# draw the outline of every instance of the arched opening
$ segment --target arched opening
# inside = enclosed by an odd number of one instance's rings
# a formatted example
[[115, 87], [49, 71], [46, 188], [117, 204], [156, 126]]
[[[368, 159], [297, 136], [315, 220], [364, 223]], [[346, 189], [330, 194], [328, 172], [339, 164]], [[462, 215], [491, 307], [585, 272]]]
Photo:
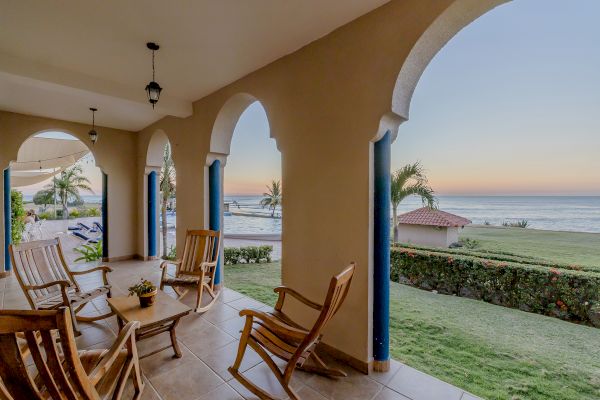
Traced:
[[[222, 209], [214, 216], [215, 203], [211, 203], [211, 227], [216, 227], [214, 223], [218, 220], [224, 236], [224, 253], [221, 261], [226, 264], [225, 273], [229, 286], [246, 294], [250, 294], [241, 282], [242, 269], [241, 264], [257, 264], [254, 269], [274, 270], [265, 274], [272, 277], [275, 284], [280, 284], [280, 270], [279, 261], [281, 257], [282, 199], [281, 164], [280, 154], [271, 136], [267, 114], [261, 103], [254, 97], [248, 94], [238, 94], [229, 99], [219, 114], [215, 123], [211, 140], [211, 155], [209, 155], [209, 174], [211, 197], [216, 190], [222, 190], [217, 203]], [[216, 176], [216, 172], [222, 172], [221, 178]], [[217, 201], [216, 195], [212, 201]]]
[[[456, 2], [423, 34], [399, 75], [394, 94], [393, 111], [407, 118], [410, 105], [411, 119], [401, 126], [397, 142], [391, 146], [393, 171], [404, 173], [404, 193], [398, 207], [399, 246], [392, 248], [390, 308], [391, 357], [485, 398], [593, 398], [598, 388], [591, 373], [593, 363], [587, 341], [597, 341], [598, 331], [581, 325], [593, 325], [598, 288], [584, 295], [571, 278], [594, 282], [598, 275], [600, 237], [597, 228], [600, 205], [600, 169], [595, 154], [600, 145], [595, 110], [599, 106], [597, 69], [599, 56], [594, 38], [598, 35], [593, 16], [599, 9], [592, 3], [574, 5], [563, 2], [514, 2], [469, 23], [500, 2]], [[428, 186], [436, 193], [438, 210], [420, 210]], [[459, 6], [471, 5], [471, 15], [467, 19]], [[585, 337], [577, 348], [566, 338]], [[426, 223], [433, 218], [441, 218], [434, 224]], [[473, 222], [470, 228], [461, 216]], [[419, 160], [421, 168], [411, 168]]]
[[176, 174], [175, 165], [172, 155], [171, 145], [167, 136], [163, 131], [159, 130], [155, 132], [151, 138], [147, 149], [145, 175], [145, 196], [146, 200], [145, 227], [145, 239], [146, 258], [153, 259], [160, 257], [166, 259], [176, 259]]
[[62, 131], [45, 131], [31, 136], [21, 144], [16, 158], [5, 172], [5, 195], [9, 194], [5, 202], [5, 214], [11, 217], [4, 220], [9, 222], [9, 236], [12, 243], [17, 243], [59, 237], [68, 262], [91, 262], [105, 257], [105, 249], [106, 215], [105, 183], [105, 178], [89, 148], [81, 141], [70, 134]]

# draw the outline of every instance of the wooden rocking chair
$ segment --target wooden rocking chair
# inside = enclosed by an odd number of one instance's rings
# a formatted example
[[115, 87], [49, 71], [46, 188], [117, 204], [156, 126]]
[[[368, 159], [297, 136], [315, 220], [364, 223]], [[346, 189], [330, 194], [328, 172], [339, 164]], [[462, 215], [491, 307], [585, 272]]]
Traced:
[[[172, 286], [180, 299], [188, 293], [190, 289], [195, 290], [197, 294], [195, 312], [203, 312], [208, 310], [216, 301], [221, 291], [215, 291], [215, 278], [221, 243], [220, 233], [218, 231], [206, 230], [188, 230], [186, 236], [185, 244], [182, 259], [175, 261], [165, 261], [161, 263], [162, 274], [160, 287], [161, 291], [165, 286]], [[176, 271], [174, 276], [169, 275], [167, 269], [169, 264], [176, 265]], [[210, 301], [206, 304], [201, 306], [203, 296], [205, 292], [211, 297]]]
[[[75, 334], [79, 336], [80, 332], [76, 321], [91, 322], [107, 318], [115, 314], [111, 312], [97, 316], [81, 316], [77, 315], [85, 306], [90, 301], [104, 295], [111, 298], [111, 286], [108, 281], [107, 274], [113, 270], [106, 266], [99, 266], [83, 271], [71, 271], [65, 260], [59, 238], [54, 239], [28, 242], [10, 246], [9, 250], [18, 281], [30, 305], [33, 310], [47, 310], [56, 309], [62, 306], [67, 306], [70, 310]], [[101, 270], [104, 284], [90, 291], [83, 291], [74, 277], [96, 272]]]
[[[131, 322], [124, 327], [110, 349], [106, 350], [97, 350], [77, 351], [70, 313], [66, 307], [62, 307], [57, 310], [45, 311], [0, 310], [0, 400], [20, 400], [24, 399], [39, 400], [95, 400], [111, 398], [115, 400], [121, 399], [127, 378], [132, 376], [135, 393], [133, 399], [140, 399], [144, 385], [139, 365], [135, 339], [135, 332], [140, 322]], [[27, 366], [22, 344], [18, 338], [24, 335], [27, 349], [33, 360], [35, 371]], [[60, 342], [60, 352], [55, 339], [58, 334]]]
[[[270, 368], [290, 399], [299, 400], [298, 396], [290, 385], [292, 375], [296, 368], [326, 376], [346, 377], [345, 372], [335, 369], [329, 368], [315, 352], [315, 348], [319, 343], [322, 337], [321, 332], [330, 319], [336, 314], [343, 302], [348, 292], [355, 268], [354, 262], [338, 275], [332, 278], [324, 304], [322, 305], [310, 301], [294, 290], [283, 286], [275, 289], [279, 296], [275, 308], [270, 312], [247, 309], [240, 311], [240, 316], [245, 316], [246, 320], [240, 340], [237, 356], [233, 366], [227, 370], [245, 387], [262, 400], [276, 400], [273, 396], [251, 382], [238, 371], [248, 345], [255, 350]], [[290, 295], [310, 308], [320, 311], [319, 316], [312, 328], [308, 330], [293, 321], [282, 311], [286, 295]], [[275, 364], [269, 353], [287, 362], [286, 367], [283, 371]]]

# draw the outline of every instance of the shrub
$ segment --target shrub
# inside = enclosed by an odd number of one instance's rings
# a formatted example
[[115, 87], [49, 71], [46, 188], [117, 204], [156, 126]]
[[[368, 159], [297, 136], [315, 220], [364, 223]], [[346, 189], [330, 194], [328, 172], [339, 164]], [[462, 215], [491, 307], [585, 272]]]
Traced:
[[167, 255], [163, 257], [164, 260], [168, 260], [173, 261], [177, 259], [177, 255], [176, 246], [170, 246], [169, 251], [168, 249]]
[[81, 246], [73, 249], [76, 252], [82, 255], [76, 259], [75, 258], [75, 262], [83, 261], [90, 262], [98, 260], [102, 258], [102, 241], [100, 240], [96, 243], [85, 244]]
[[227, 265], [242, 263], [254, 263], [271, 262], [272, 258], [271, 254], [273, 250], [273, 246], [269, 245], [264, 245], [260, 246], [247, 246], [239, 248], [233, 247], [228, 247], [224, 249], [224, 263]]
[[38, 217], [43, 220], [50, 220], [54, 219], [54, 213], [52, 212], [43, 212], [39, 214]]
[[70, 218], [78, 218], [82, 216], [83, 216], [78, 209], [72, 209], [69, 214]]
[[506, 221], [502, 223], [502, 226], [507, 227], [526, 228], [529, 224], [528, 220], [519, 220], [521, 221], [511, 222]]
[[12, 243], [17, 244], [21, 242], [24, 230], [25, 230], [25, 225], [24, 221], [25, 211], [23, 204], [23, 196], [21, 192], [13, 189], [11, 191], [11, 237]]
[[482, 300], [490, 303], [556, 317], [567, 320], [590, 323], [590, 311], [600, 303], [600, 273], [560, 269], [521, 263], [499, 261], [476, 257], [410, 248], [394, 247], [391, 252], [391, 277], [393, 281], [404, 283], [427, 290], [436, 290], [442, 293]]
[[598, 272], [599, 267], [595, 266], [584, 266], [552, 262], [547, 261], [533, 257], [500, 251], [495, 251], [480, 249], [475, 250], [463, 248], [463, 249], [438, 248], [422, 246], [411, 244], [394, 245], [396, 246], [422, 250], [455, 255], [461, 255], [477, 257], [492, 260], [499, 261], [514, 262], [524, 264], [534, 265], [544, 267], [571, 270], [578, 270], [594, 272]]
[[99, 217], [101, 214], [99, 209], [95, 207], [91, 207], [93, 208], [88, 208], [85, 212], [85, 216], [92, 217]]
[[224, 264], [228, 265], [235, 264], [239, 263], [240, 259], [241, 253], [239, 248], [231, 247], [228, 247], [224, 248]]

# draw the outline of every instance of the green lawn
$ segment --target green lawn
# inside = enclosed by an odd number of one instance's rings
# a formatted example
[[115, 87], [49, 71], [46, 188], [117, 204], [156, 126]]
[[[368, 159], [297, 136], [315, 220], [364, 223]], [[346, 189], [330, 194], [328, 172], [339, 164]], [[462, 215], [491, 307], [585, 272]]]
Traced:
[[[493, 305], [480, 301], [436, 294], [391, 282], [391, 349], [393, 358], [487, 399], [585, 400], [600, 399], [600, 329], [578, 325], [556, 319]], [[227, 286], [265, 303], [274, 304], [276, 298], [271, 289], [280, 284], [280, 265], [274, 263], [259, 265], [237, 265], [225, 267], [225, 281]]]
[[570, 264], [594, 266], [600, 270], [600, 234], [590, 233], [550, 231], [529, 229], [482, 226], [466, 226], [459, 237], [479, 240], [479, 245], [476, 249], [507, 252], [540, 258], [552, 262], [566, 263]]

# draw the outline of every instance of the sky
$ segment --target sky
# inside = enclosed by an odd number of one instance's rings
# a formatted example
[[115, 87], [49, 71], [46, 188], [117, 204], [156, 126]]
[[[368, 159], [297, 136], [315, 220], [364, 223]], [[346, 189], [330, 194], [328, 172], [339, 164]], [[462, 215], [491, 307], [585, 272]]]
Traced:
[[[600, 195], [600, 45], [599, 0], [515, 0], [491, 11], [459, 32], [434, 58], [423, 74], [412, 98], [409, 120], [400, 126], [398, 137], [392, 147], [392, 170], [416, 161], [422, 162], [435, 193], [445, 195]], [[268, 118], [259, 102], [255, 102], [243, 113], [235, 129], [225, 175], [225, 194], [261, 194], [268, 183], [281, 177], [281, 157], [274, 140], [270, 139]], [[101, 192], [101, 171], [88, 162], [84, 166], [96, 194]], [[40, 188], [25, 188], [24, 193], [32, 193]]]
[[[459, 32], [434, 58], [425, 71], [414, 93], [409, 120], [400, 126], [398, 137], [392, 148], [392, 169], [397, 169], [408, 163], [420, 161], [426, 170], [431, 185], [438, 194], [471, 195], [600, 195], [600, 102], [600, 23], [596, 20], [600, 14], [600, 0], [516, 0], [493, 10]], [[225, 194], [260, 194], [265, 184], [280, 175], [280, 156], [273, 139], [269, 139], [267, 117], [259, 103], [254, 103], [241, 117], [235, 131], [225, 173]]]

